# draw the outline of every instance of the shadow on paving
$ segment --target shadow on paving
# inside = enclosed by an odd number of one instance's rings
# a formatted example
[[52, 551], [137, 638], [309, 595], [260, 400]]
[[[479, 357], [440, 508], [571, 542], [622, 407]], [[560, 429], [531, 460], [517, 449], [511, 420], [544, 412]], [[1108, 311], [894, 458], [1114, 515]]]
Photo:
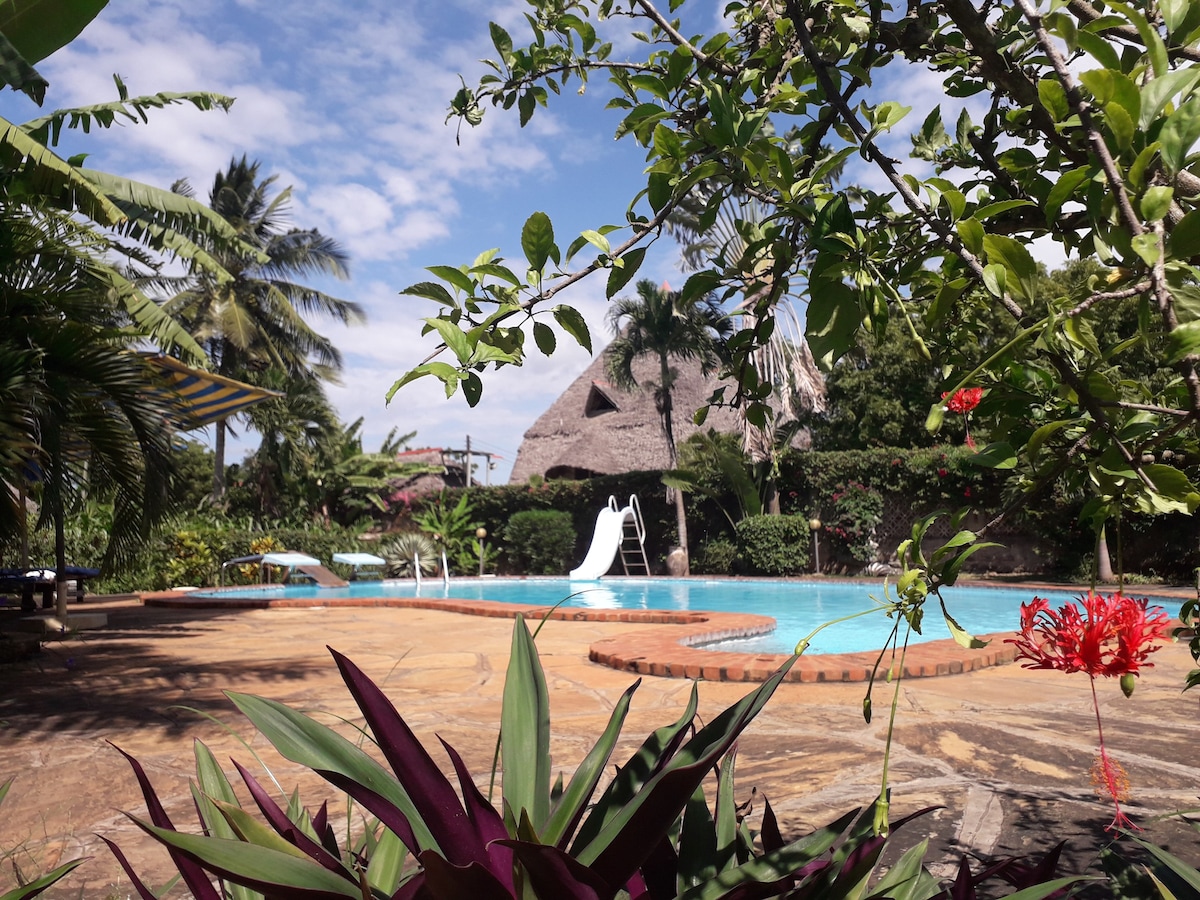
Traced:
[[250, 683], [257, 685], [298, 683], [329, 672], [329, 663], [323, 658], [306, 659], [289, 656], [284, 666], [278, 660], [198, 659], [170, 655], [171, 642], [216, 636], [215, 621], [242, 613], [237, 610], [148, 610], [139, 608], [113, 610], [107, 628], [44, 644], [39, 654], [0, 667], [0, 676], [8, 686], [0, 702], [0, 733], [13, 737], [52, 730], [57, 733], [118, 730], [145, 726], [163, 729], [166, 734], [182, 734], [196, 728], [197, 713], [171, 706], [184, 706], [225, 719], [235, 709], [222, 691]]

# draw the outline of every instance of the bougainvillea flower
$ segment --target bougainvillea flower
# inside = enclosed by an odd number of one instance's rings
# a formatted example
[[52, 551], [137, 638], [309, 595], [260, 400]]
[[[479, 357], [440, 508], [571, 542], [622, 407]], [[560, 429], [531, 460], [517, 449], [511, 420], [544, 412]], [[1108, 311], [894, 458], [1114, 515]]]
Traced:
[[1053, 611], [1048, 600], [1035, 597], [1033, 602], [1021, 606], [1021, 628], [1017, 638], [1008, 641], [1016, 646], [1017, 656], [1026, 668], [1059, 670], [1067, 673], [1081, 671], [1093, 676], [1117, 677], [1127, 674], [1137, 674], [1140, 667], [1154, 665], [1145, 661], [1148, 655], [1159, 648], [1169, 626], [1169, 617], [1161, 607], [1148, 608], [1148, 600], [1125, 597], [1120, 592], [1109, 595], [1090, 593]]
[[954, 391], [953, 394], [943, 393], [941, 398], [948, 399], [946, 406], [949, 411], [964, 415], [977, 407], [982, 398], [984, 388], [978, 387], [964, 388]]

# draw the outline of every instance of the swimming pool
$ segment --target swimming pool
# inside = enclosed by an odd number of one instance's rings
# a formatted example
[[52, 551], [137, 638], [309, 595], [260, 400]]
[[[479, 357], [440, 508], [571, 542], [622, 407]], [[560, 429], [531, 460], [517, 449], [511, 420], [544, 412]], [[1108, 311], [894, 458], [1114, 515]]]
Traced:
[[[410, 597], [476, 599], [550, 606], [566, 598], [565, 606], [600, 609], [695, 610], [762, 614], [775, 618], [778, 626], [773, 633], [753, 638], [729, 640], [708, 646], [712, 649], [760, 653], [791, 653], [797, 642], [823, 623], [873, 607], [869, 594], [882, 598], [882, 583], [823, 581], [802, 582], [632, 578], [586, 582], [552, 579], [454, 578], [447, 587], [439, 580], [424, 579], [419, 591], [412, 581], [357, 582], [342, 590], [298, 585], [248, 589], [248, 595], [310, 599], [330, 599], [344, 597]], [[962, 627], [975, 634], [1012, 631], [1019, 626], [1019, 605], [1033, 598], [1029, 589], [955, 587], [945, 591], [948, 609]], [[834, 625], [819, 633], [810, 646], [809, 653], [846, 653], [877, 649], [884, 645], [893, 624], [881, 611], [867, 616]], [[935, 598], [927, 607], [922, 636], [913, 634], [910, 644], [950, 637]], [[1078, 596], [1072, 591], [1042, 592], [1055, 606]], [[221, 596], [214, 592], [192, 596]]]

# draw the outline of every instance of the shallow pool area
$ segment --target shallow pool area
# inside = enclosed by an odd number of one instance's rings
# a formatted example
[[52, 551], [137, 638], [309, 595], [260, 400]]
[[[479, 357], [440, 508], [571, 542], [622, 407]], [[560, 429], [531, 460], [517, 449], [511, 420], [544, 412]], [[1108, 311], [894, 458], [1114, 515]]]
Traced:
[[[877, 609], [870, 595], [884, 600], [883, 581], [782, 581], [726, 579], [615, 578], [583, 582], [549, 578], [454, 578], [447, 584], [435, 579], [424, 579], [419, 589], [412, 580], [359, 582], [335, 589], [306, 585], [254, 587], [242, 589], [245, 596], [319, 600], [346, 598], [397, 597], [448, 598], [550, 606], [560, 603], [567, 607], [603, 610], [650, 610], [749, 613], [770, 616], [778, 622], [775, 632], [757, 637], [732, 639], [706, 645], [707, 649], [749, 653], [791, 653], [797, 642], [823, 624], [868, 609], [872, 614], [826, 627], [812, 641], [808, 653], [849, 653], [877, 650], [886, 644], [894, 622]], [[1019, 605], [1035, 596], [1029, 588], [955, 587], [944, 591], [948, 609], [962, 627], [975, 634], [1013, 631], [1019, 626]], [[943, 639], [950, 636], [935, 597], [927, 605], [922, 635], [912, 634], [910, 644]], [[1072, 591], [1037, 592], [1057, 606], [1078, 595]], [[230, 597], [231, 592], [198, 592], [190, 596]]]

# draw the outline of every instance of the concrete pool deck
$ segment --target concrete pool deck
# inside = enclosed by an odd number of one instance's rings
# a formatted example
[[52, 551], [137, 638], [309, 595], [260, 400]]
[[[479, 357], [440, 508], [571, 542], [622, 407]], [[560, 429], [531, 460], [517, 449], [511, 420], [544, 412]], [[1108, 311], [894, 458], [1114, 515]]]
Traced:
[[[47, 897], [127, 897], [130, 886], [97, 834], [116, 840], [151, 881], [161, 885], [173, 871], [164, 855], [118, 811], [146, 815], [132, 772], [109, 741], [142, 761], [176, 824], [192, 828], [192, 739], [204, 740], [224, 766], [234, 757], [262, 775], [242, 737], [289, 791], [297, 786], [310, 807], [339, 796], [318, 777], [276, 756], [222, 694], [224, 688], [268, 696], [309, 712], [347, 732], [362, 721], [325, 649], [327, 644], [346, 653], [380, 684], [439, 763], [449, 767], [435, 735], [457, 748], [485, 791], [492, 758], [512, 621], [426, 609], [376, 607], [237, 609], [153, 608], [130, 601], [87, 601], [82, 609], [106, 613], [109, 627], [50, 644], [36, 657], [3, 668], [6, 689], [0, 697], [0, 779], [17, 776], [5, 805], [0, 854], [17, 847], [13, 860], [29, 875], [81, 854], [93, 858]], [[1067, 871], [1086, 869], [1108, 840], [1111, 805], [1097, 800], [1087, 774], [1097, 747], [1088, 678], [999, 665], [952, 676], [901, 681], [891, 757], [892, 805], [897, 816], [934, 804], [944, 807], [898, 832], [904, 848], [928, 836], [936, 875], [951, 875], [948, 864], [966, 851], [986, 856], [1044, 851], [1061, 839], [1069, 840]], [[862, 720], [865, 684], [784, 683], [739, 743], [737, 800], [767, 796], [788, 836], [821, 825], [877, 795], [893, 685], [876, 684], [873, 723]], [[1156, 816], [1196, 807], [1200, 784], [1195, 764], [1198, 695], [1179, 692], [1193, 661], [1182, 644], [1163, 647], [1127, 701], [1112, 681], [1099, 684], [1108, 748], [1129, 772], [1133, 793], [1127, 809], [1152, 838], [1194, 865], [1200, 863], [1200, 843], [1189, 825]], [[589, 661], [590, 646], [671, 625], [551, 620], [537, 637], [549, 687], [555, 771], [571, 772], [599, 735], [616, 700], [637, 676]], [[681, 678], [644, 677], [613, 760], [623, 760], [652, 729], [678, 718], [693, 684]], [[749, 691], [748, 685], [701, 680], [700, 716], [705, 721]], [[0, 870], [0, 893], [12, 880], [11, 865]]]

